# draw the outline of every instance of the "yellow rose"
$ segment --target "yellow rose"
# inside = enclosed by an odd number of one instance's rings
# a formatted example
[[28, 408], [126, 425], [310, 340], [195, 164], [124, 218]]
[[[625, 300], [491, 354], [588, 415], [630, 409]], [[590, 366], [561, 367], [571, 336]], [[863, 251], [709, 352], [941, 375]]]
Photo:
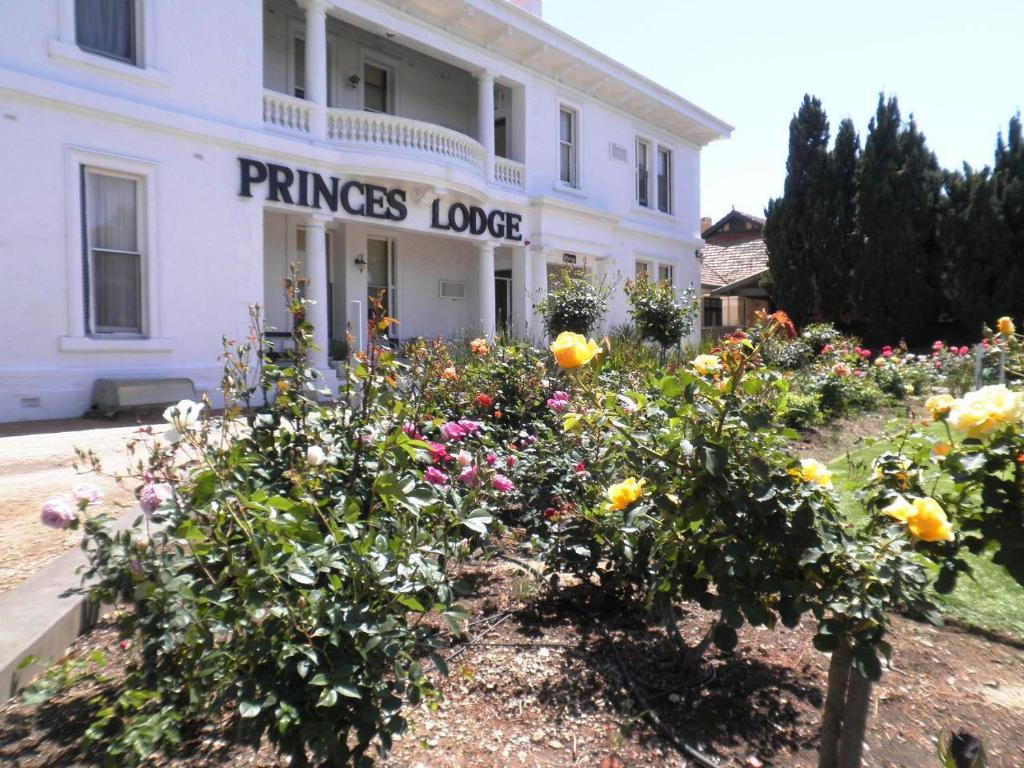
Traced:
[[690, 364], [699, 375], [704, 376], [721, 371], [721, 363], [717, 356], [709, 354], [700, 354]]
[[941, 505], [931, 497], [915, 498], [912, 503], [915, 512], [907, 521], [908, 528], [913, 535], [922, 540], [930, 542], [943, 541], [951, 541], [954, 537], [951, 525]]
[[899, 521], [905, 523], [916, 514], [915, 507], [902, 496], [897, 496], [897, 498], [890, 504], [882, 509], [882, 513], [894, 518]]
[[599, 353], [600, 349], [597, 343], [593, 340], [588, 340], [582, 335], [567, 331], [560, 334], [550, 346], [552, 352], [557, 362], [562, 368], [569, 369], [577, 368], [587, 364]]
[[925, 402], [925, 408], [929, 410], [934, 420], [938, 420], [949, 413], [956, 400], [950, 394], [940, 394], [929, 397]]
[[874, 364], [877, 367], [883, 367], [886, 363], [886, 358], [880, 356], [875, 359]]
[[832, 487], [832, 471], [828, 470], [826, 466], [815, 459], [806, 458], [800, 460], [800, 467], [789, 470], [789, 473], [793, 476], [804, 482], [811, 483], [816, 483], [824, 487]]
[[963, 398], [955, 401], [949, 412], [948, 421], [955, 428], [964, 432], [971, 438], [980, 438], [1004, 426], [1019, 422], [1024, 411], [1024, 402], [1020, 393], [1011, 391], [1003, 385], [991, 385], [966, 394]]
[[622, 510], [637, 500], [642, 497], [645, 480], [637, 481], [635, 477], [630, 477], [621, 482], [610, 486], [607, 493], [608, 497], [612, 504], [612, 508], [616, 510]]
[[1015, 331], [1015, 326], [1013, 320], [1008, 316], [1003, 316], [997, 322], [997, 328], [1000, 334], [1006, 337], [1014, 335]]

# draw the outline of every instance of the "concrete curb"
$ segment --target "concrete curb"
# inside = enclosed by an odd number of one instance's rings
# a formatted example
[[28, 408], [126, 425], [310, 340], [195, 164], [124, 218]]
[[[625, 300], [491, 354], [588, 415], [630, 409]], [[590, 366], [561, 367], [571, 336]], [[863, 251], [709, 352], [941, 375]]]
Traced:
[[[0, 705], [14, 696], [37, 675], [62, 656], [75, 639], [94, 625], [104, 611], [76, 590], [82, 585], [78, 568], [87, 563], [85, 553], [77, 549], [66, 553], [49, 563], [8, 592], [0, 594]], [[133, 510], [119, 519], [114, 526], [119, 529], [128, 528], [141, 512]], [[22, 669], [17, 668], [30, 655], [38, 657], [39, 661]]]

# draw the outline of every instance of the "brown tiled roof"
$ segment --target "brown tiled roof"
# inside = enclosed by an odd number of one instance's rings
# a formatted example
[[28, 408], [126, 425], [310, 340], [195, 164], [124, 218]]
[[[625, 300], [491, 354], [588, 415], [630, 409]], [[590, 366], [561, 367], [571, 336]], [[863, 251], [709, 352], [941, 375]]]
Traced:
[[701, 250], [702, 257], [701, 280], [702, 285], [717, 287], [729, 284], [763, 271], [768, 267], [768, 252], [762, 238], [726, 246], [716, 245], [705, 245]]

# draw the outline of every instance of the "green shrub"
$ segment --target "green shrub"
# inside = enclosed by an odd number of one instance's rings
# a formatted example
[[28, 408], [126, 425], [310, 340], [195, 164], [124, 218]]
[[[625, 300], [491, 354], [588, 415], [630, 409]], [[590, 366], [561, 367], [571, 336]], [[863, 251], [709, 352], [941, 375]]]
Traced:
[[787, 399], [786, 407], [783, 413], [783, 420], [786, 425], [798, 429], [805, 429], [823, 424], [825, 418], [820, 408], [821, 400], [821, 395], [813, 392], [806, 393], [790, 392]]
[[[808, 343], [814, 352], [818, 352], [827, 344], [837, 345], [846, 338], [843, 334], [830, 323], [814, 323], [806, 325], [800, 335], [801, 338]], [[857, 344], [857, 339], [849, 339], [851, 346]]]
[[534, 307], [542, 317], [547, 336], [554, 337], [565, 331], [587, 335], [598, 326], [607, 312], [607, 301], [610, 289], [602, 283], [595, 285], [588, 273], [582, 269], [565, 270], [548, 290], [547, 296]]
[[640, 274], [635, 281], [627, 281], [625, 289], [630, 305], [630, 314], [642, 338], [656, 343], [664, 350], [677, 345], [691, 332], [696, 311], [693, 288], [688, 289], [682, 296], [677, 298], [674, 286], [668, 281], [653, 282], [644, 274]]
[[766, 340], [762, 348], [762, 357], [767, 366], [784, 370], [798, 370], [809, 364], [815, 358], [815, 351], [807, 340], [800, 337], [791, 340], [784, 338], [774, 337]]

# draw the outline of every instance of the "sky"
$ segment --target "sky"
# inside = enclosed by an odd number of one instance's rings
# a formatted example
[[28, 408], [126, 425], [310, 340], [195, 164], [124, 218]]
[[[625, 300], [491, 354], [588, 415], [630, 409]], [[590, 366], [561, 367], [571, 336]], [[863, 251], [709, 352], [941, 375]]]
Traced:
[[852, 117], [863, 142], [880, 92], [897, 96], [904, 120], [912, 114], [944, 168], [991, 164], [997, 134], [1024, 104], [1024, 0], [813, 0], [544, 0], [544, 20], [670, 89], [735, 127], [731, 138], [711, 144], [702, 151], [701, 214], [716, 220], [733, 208], [761, 216], [770, 197], [781, 195], [785, 176], [789, 122], [806, 92], [821, 98], [834, 134], [842, 118]]

